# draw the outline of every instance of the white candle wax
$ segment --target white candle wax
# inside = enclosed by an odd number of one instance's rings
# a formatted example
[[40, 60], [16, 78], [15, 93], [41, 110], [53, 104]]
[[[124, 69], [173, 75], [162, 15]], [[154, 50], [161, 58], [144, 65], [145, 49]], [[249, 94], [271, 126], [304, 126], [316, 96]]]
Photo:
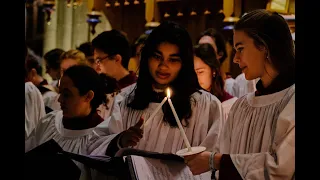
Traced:
[[168, 98], [166, 96], [159, 105], [154, 111], [149, 118], [145, 121], [144, 122], [140, 128], [142, 128], [142, 127], [147, 125], [147, 123], [153, 119], [157, 113], [161, 108]]
[[177, 114], [170, 98], [168, 98], [168, 102], [174, 115], [176, 121], [180, 130], [182, 137], [183, 135], [184, 142], [186, 146], [188, 149], [188, 151], [191, 151], [191, 146], [189, 142], [182, 126]]

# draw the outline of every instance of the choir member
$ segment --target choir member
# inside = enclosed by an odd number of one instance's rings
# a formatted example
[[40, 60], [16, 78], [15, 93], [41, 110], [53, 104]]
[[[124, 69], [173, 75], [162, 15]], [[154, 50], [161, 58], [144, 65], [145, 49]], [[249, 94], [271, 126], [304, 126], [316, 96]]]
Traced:
[[295, 62], [294, 45], [288, 25], [282, 16], [276, 13], [272, 13], [265, 10], [255, 10], [243, 16], [235, 25], [234, 30], [234, 48], [237, 50], [233, 61], [238, 64], [249, 81], [260, 77], [260, 79], [256, 86], [257, 91], [246, 95], [238, 99], [234, 104], [229, 114], [229, 117], [220, 136], [219, 143], [213, 152], [205, 152], [192, 156], [185, 157], [186, 163], [194, 174], [199, 174], [210, 170], [214, 171], [219, 170], [219, 180], [230, 179], [236, 180], [239, 179], [250, 179], [254, 180], [269, 179], [277, 179], [281, 180], [294, 179], [295, 169]]

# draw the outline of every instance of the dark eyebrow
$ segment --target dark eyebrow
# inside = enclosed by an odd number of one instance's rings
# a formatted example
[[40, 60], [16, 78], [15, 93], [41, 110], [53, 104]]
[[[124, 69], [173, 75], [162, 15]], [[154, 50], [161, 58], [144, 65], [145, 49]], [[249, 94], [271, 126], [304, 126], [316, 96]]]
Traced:
[[[173, 57], [180, 57], [180, 54], [178, 53], [174, 54], [171, 54], [168, 56]], [[157, 53], [161, 55], [163, 55], [163, 53], [161, 51], [157, 50], [155, 50], [155, 53]]]
[[178, 54], [171, 54], [170, 57], [180, 57], [180, 54], [176, 53]]
[[200, 70], [205, 69], [201, 67], [201, 68], [194, 69], [196, 70]]
[[161, 55], [162, 55], [162, 52], [161, 52], [157, 50], [155, 50], [155, 53], [157, 53]]
[[244, 44], [241, 42], [237, 42], [239, 43], [236, 43], [234, 47], [237, 48], [237, 46], [242, 45]]

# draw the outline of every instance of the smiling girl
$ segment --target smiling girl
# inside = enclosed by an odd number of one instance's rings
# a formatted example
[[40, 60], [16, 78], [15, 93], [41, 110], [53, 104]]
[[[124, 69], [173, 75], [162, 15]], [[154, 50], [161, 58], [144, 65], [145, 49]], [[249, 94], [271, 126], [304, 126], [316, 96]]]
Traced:
[[[100, 151], [107, 149], [107, 155], [113, 155], [121, 148], [132, 146], [138, 149], [152, 151], [156, 152], [175, 153], [179, 150], [184, 148], [184, 142], [168, 102], [163, 105], [160, 111], [141, 128], [143, 122], [139, 119], [143, 117], [146, 121], [166, 95], [165, 91], [169, 86], [172, 91], [171, 98], [176, 111], [183, 126], [191, 146], [204, 146], [211, 150], [215, 144], [219, 134], [220, 123], [222, 119], [221, 110], [221, 104], [219, 100], [208, 92], [201, 90], [194, 70], [193, 61], [193, 48], [191, 39], [187, 31], [179, 25], [172, 22], [165, 22], [153, 30], [146, 41], [141, 53], [140, 73], [136, 84], [132, 85], [117, 96], [109, 122], [107, 131], [111, 134], [105, 142], [105, 146]], [[213, 141], [207, 141], [207, 139], [213, 139]]]

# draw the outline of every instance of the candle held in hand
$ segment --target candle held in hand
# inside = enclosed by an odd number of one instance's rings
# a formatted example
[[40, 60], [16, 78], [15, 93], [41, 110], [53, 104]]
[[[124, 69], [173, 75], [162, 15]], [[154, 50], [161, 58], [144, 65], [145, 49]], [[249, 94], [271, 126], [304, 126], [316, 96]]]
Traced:
[[167, 92], [168, 102], [170, 106], [176, 121], [179, 128], [185, 144], [188, 149], [188, 151], [191, 151], [191, 146], [188, 140], [183, 128], [178, 116], [176, 112], [172, 102], [170, 98], [170, 90], [168, 87]]
[[148, 121], [150, 121], [154, 118], [157, 113], [162, 107], [165, 102], [166, 102], [168, 98], [166, 96], [159, 105], [154, 111], [148, 119], [142, 124], [141, 129], [142, 127], [148, 125], [146, 124], [150, 122]]

